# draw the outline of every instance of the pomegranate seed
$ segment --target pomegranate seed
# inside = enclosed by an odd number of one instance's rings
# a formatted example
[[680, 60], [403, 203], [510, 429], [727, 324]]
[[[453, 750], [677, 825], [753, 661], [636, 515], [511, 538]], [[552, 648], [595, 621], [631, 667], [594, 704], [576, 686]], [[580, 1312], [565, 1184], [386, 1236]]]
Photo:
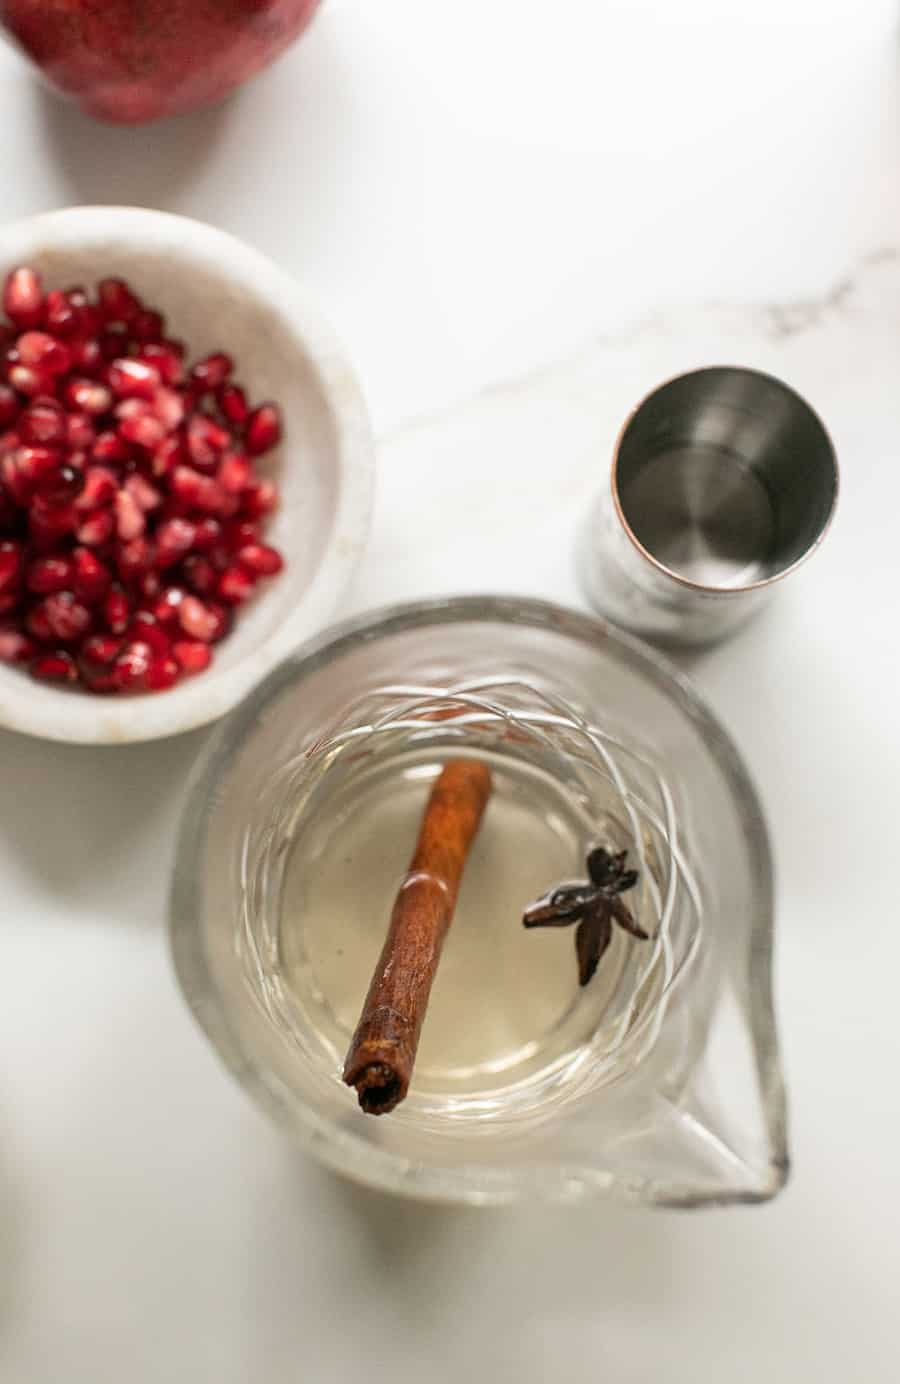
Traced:
[[136, 314], [131, 324], [131, 330], [135, 338], [140, 342], [159, 342], [164, 335], [165, 325], [163, 316], [159, 312], [143, 309]]
[[6, 428], [14, 422], [19, 413], [19, 402], [13, 389], [5, 384], [0, 384], [0, 428]]
[[184, 374], [184, 368], [181, 356], [177, 350], [173, 349], [173, 343], [163, 342], [152, 342], [143, 346], [140, 357], [144, 362], [154, 367], [165, 385], [174, 386], [182, 382]]
[[20, 439], [17, 431], [13, 429], [6, 429], [0, 436], [0, 457], [8, 455], [14, 452], [20, 444]]
[[0, 662], [15, 663], [27, 662], [36, 654], [37, 648], [35, 642], [13, 624], [6, 624], [0, 627]]
[[32, 493], [32, 486], [25, 476], [19, 472], [15, 453], [11, 454], [6, 453], [0, 462], [0, 472], [7, 495], [13, 504], [21, 508], [27, 505]]
[[223, 572], [229, 567], [233, 565], [233, 555], [230, 549], [224, 544], [220, 544], [209, 551], [209, 560], [214, 569], [218, 572]]
[[183, 464], [186, 459], [186, 453], [182, 440], [178, 437], [167, 437], [154, 452], [152, 463], [153, 474], [157, 477], [164, 477], [171, 473], [178, 465]]
[[102, 330], [97, 338], [103, 363], [101, 374], [105, 378], [110, 364], [116, 360], [127, 356], [128, 342], [123, 328], [113, 324]]
[[120, 421], [150, 416], [152, 412], [148, 400], [132, 397], [123, 399], [116, 403], [113, 409], [113, 413], [116, 419]]
[[68, 348], [54, 337], [44, 332], [28, 331], [19, 336], [17, 344], [20, 360], [23, 365], [45, 370], [53, 375], [66, 373], [71, 369], [72, 361]]
[[118, 481], [115, 473], [106, 466], [92, 465], [86, 468], [83, 488], [76, 502], [76, 508], [83, 510], [95, 510], [114, 502], [118, 489]]
[[229, 633], [233, 624], [233, 613], [230, 609], [216, 601], [207, 601], [206, 606], [215, 623], [211, 642], [219, 642]]
[[73, 565], [69, 558], [48, 556], [36, 560], [30, 564], [26, 577], [26, 584], [29, 591], [44, 595], [62, 591], [72, 585]]
[[33, 498], [29, 512], [29, 535], [32, 543], [40, 553], [50, 552], [60, 541], [74, 531], [78, 522], [78, 516], [74, 506], [56, 503], [51, 499], [38, 495]]
[[171, 652], [171, 630], [158, 622], [150, 608], [143, 606], [137, 610], [126, 632], [126, 640], [130, 642], [147, 642], [155, 658], [167, 657]]
[[61, 454], [59, 450], [43, 446], [21, 446], [14, 455], [15, 464], [20, 475], [31, 485], [35, 485], [59, 469], [61, 464]]
[[15, 612], [20, 603], [20, 592], [11, 592], [6, 595], [0, 595], [0, 615], [9, 615]]
[[174, 657], [186, 675], [193, 675], [201, 672], [208, 668], [212, 660], [212, 652], [207, 644], [198, 641], [184, 640], [175, 642], [172, 647]]
[[53, 636], [65, 643], [76, 640], [86, 633], [92, 622], [90, 610], [70, 591], [59, 591], [47, 596], [43, 603], [48, 625]]
[[242, 565], [259, 576], [273, 576], [280, 572], [284, 565], [282, 555], [274, 548], [266, 545], [255, 543], [250, 543], [238, 549], [238, 558]]
[[242, 498], [243, 511], [246, 516], [253, 519], [263, 517], [270, 513], [277, 507], [278, 499], [278, 492], [274, 482], [267, 480], [262, 480], [248, 487]]
[[133, 473], [126, 478], [124, 487], [128, 494], [131, 495], [142, 511], [149, 512], [159, 507], [162, 502], [162, 497], [158, 489], [154, 486], [143, 476], [137, 473]]
[[212, 594], [216, 587], [218, 579], [216, 570], [208, 560], [198, 555], [193, 555], [184, 559], [183, 568], [185, 580], [195, 594], [205, 596]]
[[33, 269], [21, 267], [12, 271], [6, 279], [3, 296], [3, 307], [6, 314], [19, 329], [27, 329], [39, 326], [43, 319], [44, 304], [41, 278]]
[[139, 537], [145, 532], [146, 522], [144, 513], [134, 497], [127, 490], [123, 489], [117, 493], [115, 504], [117, 533], [122, 542], [126, 544]]
[[74, 502], [83, 484], [83, 472], [64, 464], [58, 470], [47, 473], [35, 488], [28, 510], [28, 520], [52, 526], [59, 534], [72, 533], [81, 518], [75, 508]]
[[246, 450], [252, 455], [259, 455], [274, 448], [280, 440], [282, 431], [280, 411], [276, 405], [269, 403], [261, 405], [251, 413], [246, 426], [245, 435]]
[[79, 647], [78, 664], [82, 679], [91, 691], [101, 693], [116, 692], [118, 688], [115, 679], [112, 675], [112, 666], [121, 648], [122, 641], [111, 635], [89, 636]]
[[2, 541], [0, 545], [0, 592], [7, 594], [13, 589], [19, 586], [24, 568], [24, 551], [21, 544], [11, 541]]
[[104, 385], [89, 379], [76, 378], [69, 382], [65, 390], [65, 399], [71, 407], [93, 416], [100, 416], [110, 411], [113, 404], [112, 392]]
[[153, 545], [142, 535], [120, 544], [117, 551], [116, 558], [119, 574], [123, 581], [135, 581], [154, 566], [155, 554]]
[[127, 642], [115, 660], [112, 669], [112, 677], [118, 690], [125, 691], [134, 691], [143, 689], [145, 677], [153, 659], [153, 652], [149, 645], [141, 640]]
[[35, 367], [18, 364], [13, 364], [8, 371], [9, 382], [18, 392], [30, 397], [35, 397], [42, 394], [52, 395], [54, 390], [54, 378], [49, 371]]
[[124, 634], [131, 617], [131, 605], [124, 591], [119, 586], [113, 586], [106, 596], [103, 605], [103, 619], [108, 629], [114, 634]]
[[226, 453], [219, 467], [217, 474], [217, 480], [219, 484], [227, 493], [238, 495], [244, 491], [254, 478], [251, 464], [247, 458], [239, 453]]
[[141, 309], [141, 304], [124, 280], [116, 278], [105, 278], [98, 283], [98, 305], [102, 318], [107, 322], [127, 323], [132, 321]]
[[190, 373], [190, 382], [204, 391], [215, 391], [223, 385], [234, 368], [232, 359], [223, 352], [217, 352], [196, 363]]
[[148, 414], [126, 417], [120, 422], [118, 432], [123, 441], [139, 447], [147, 451], [154, 451], [165, 438], [166, 432], [164, 425], [156, 418]]
[[128, 460], [130, 454], [128, 446], [116, 432], [108, 431], [103, 431], [97, 437], [91, 452], [93, 460], [102, 464], [119, 464]]
[[137, 581], [137, 591], [144, 601], [154, 601], [158, 596], [162, 588], [162, 581], [158, 572], [151, 570], [142, 575]]
[[150, 691], [160, 691], [169, 689], [177, 683], [181, 674], [180, 664], [171, 656], [153, 659], [145, 675], [145, 686]]
[[171, 485], [173, 495], [187, 506], [205, 511], [214, 513], [218, 511], [225, 496], [215, 481], [186, 466], [178, 466], [172, 474]]
[[82, 667], [94, 674], [101, 673], [112, 664], [122, 647], [122, 639], [108, 634], [94, 634], [85, 638], [79, 646], [78, 655]]
[[79, 544], [91, 547], [100, 547], [107, 543], [112, 536], [115, 525], [114, 513], [109, 509], [100, 509], [87, 515], [80, 523], [76, 530], [76, 536]]
[[67, 293], [59, 290], [53, 290], [47, 293], [44, 324], [53, 335], [66, 337], [77, 333], [82, 325], [80, 310]]
[[70, 347], [74, 366], [84, 376], [92, 376], [100, 372], [104, 364], [103, 357], [99, 342], [96, 337], [91, 336], [73, 341]]
[[57, 401], [35, 400], [23, 411], [19, 419], [18, 430], [22, 443], [50, 446], [61, 446], [67, 439], [66, 417]]
[[153, 613], [148, 610], [137, 610], [125, 635], [128, 640], [141, 640], [146, 642], [157, 657], [169, 655], [171, 648], [170, 638], [163, 626], [158, 623]]
[[221, 453], [228, 445], [231, 439], [227, 430], [212, 419], [202, 414], [194, 413], [189, 420], [187, 427], [187, 448], [194, 465], [207, 469], [215, 466]]
[[112, 361], [107, 372], [107, 378], [110, 389], [117, 398], [139, 398], [145, 400], [152, 400], [161, 383], [160, 373], [154, 366], [140, 360], [131, 358], [117, 358]]
[[222, 531], [222, 540], [225, 546], [229, 551], [236, 552], [241, 548], [259, 541], [259, 527], [257, 523], [249, 520], [237, 519], [225, 525]]
[[151, 403], [153, 413], [169, 432], [174, 432], [183, 421], [185, 412], [184, 403], [180, 395], [170, 388], [160, 387], [155, 393]]
[[216, 482], [214, 491], [210, 491], [206, 500], [206, 511], [219, 515], [224, 519], [229, 519], [238, 513], [240, 506], [240, 497], [227, 493]]
[[221, 575], [218, 582], [218, 594], [222, 600], [231, 605], [241, 604], [252, 596], [255, 585], [255, 576], [244, 567], [234, 566], [226, 569]]
[[208, 551], [222, 542], [223, 527], [218, 520], [211, 518], [204, 518], [197, 524], [195, 542], [194, 547], [201, 552]]
[[83, 487], [84, 477], [82, 470], [69, 464], [65, 464], [41, 478], [36, 487], [41, 497], [51, 504], [59, 506], [76, 499]]
[[65, 416], [64, 421], [66, 443], [71, 449], [91, 450], [96, 439], [96, 431], [89, 415], [85, 413], [73, 412]]
[[177, 623], [179, 608], [185, 594], [180, 587], [168, 587], [154, 603], [152, 607], [152, 613], [160, 625], [168, 627]]
[[111, 582], [110, 572], [103, 562], [86, 547], [75, 547], [72, 556], [72, 570], [71, 585], [76, 595], [88, 602], [98, 601], [107, 593]]
[[238, 426], [243, 426], [247, 421], [250, 415], [250, 411], [244, 391], [238, 386], [227, 383], [220, 387], [217, 393], [217, 400], [224, 417], [231, 423]]
[[219, 622], [216, 616], [206, 604], [193, 595], [185, 595], [180, 603], [178, 612], [180, 624], [185, 633], [193, 639], [206, 643], [213, 642], [217, 635], [219, 627]]
[[29, 634], [40, 643], [48, 643], [52, 641], [53, 635], [44, 603], [41, 602], [31, 607], [26, 616], [25, 625]]
[[77, 340], [90, 340], [97, 344], [97, 358], [101, 358], [100, 337], [104, 325], [96, 303], [91, 303], [84, 294], [84, 303], [81, 296], [77, 297], [72, 291], [69, 295], [69, 302], [78, 309], [79, 319]]
[[165, 569], [180, 561], [193, 547], [196, 536], [196, 525], [187, 519], [175, 517], [162, 523], [157, 531], [157, 562], [160, 569]]
[[37, 655], [30, 663], [30, 671], [32, 676], [40, 680], [64, 683], [68, 682], [75, 683], [78, 679], [78, 672], [74, 659], [66, 652], [61, 650]]
[[104, 671], [93, 672], [82, 666], [80, 670], [82, 681], [89, 691], [96, 694], [115, 694], [120, 690], [110, 668]]

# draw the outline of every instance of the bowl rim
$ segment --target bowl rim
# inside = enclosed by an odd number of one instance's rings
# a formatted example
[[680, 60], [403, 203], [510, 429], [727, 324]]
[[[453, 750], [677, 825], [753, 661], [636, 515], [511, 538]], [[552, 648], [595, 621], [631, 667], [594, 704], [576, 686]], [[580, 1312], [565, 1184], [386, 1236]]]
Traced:
[[357, 644], [435, 624], [471, 621], [502, 622], [549, 630], [591, 646], [613, 645], [625, 664], [666, 692], [699, 730], [732, 793], [758, 884], [752, 926], [753, 945], [749, 960], [749, 1011], [761, 1105], [769, 1143], [770, 1160], [759, 1188], [700, 1194], [690, 1187], [656, 1185], [652, 1198], [645, 1198], [637, 1184], [619, 1190], [625, 1200], [683, 1207], [769, 1200], [783, 1187], [789, 1172], [786, 1100], [773, 995], [774, 865], [769, 834], [757, 790], [735, 742], [687, 676], [656, 648], [598, 617], [538, 598], [496, 595], [434, 597], [385, 606], [342, 621], [296, 650], [287, 662], [275, 670], [216, 728], [194, 763], [177, 832], [169, 896], [169, 941], [177, 980], [186, 1003], [221, 1060], [264, 1110], [307, 1152], [334, 1171], [373, 1188], [422, 1199], [478, 1205], [498, 1205], [530, 1198], [565, 1203], [610, 1191], [603, 1179], [593, 1180], [582, 1169], [560, 1168], [557, 1180], [506, 1172], [486, 1176], [484, 1168], [419, 1168], [395, 1154], [363, 1146], [352, 1130], [324, 1126], [313, 1110], [294, 1099], [257, 1064], [245, 1048], [208, 964], [201, 926], [202, 884], [195, 867], [205, 852], [212, 809], [220, 800], [221, 781], [269, 703], [288, 687]]
[[31, 216], [0, 226], [0, 268], [45, 252], [96, 245], [100, 249], [112, 234], [140, 245], [172, 252], [182, 261], [213, 261], [282, 318], [292, 335], [302, 343], [333, 421], [337, 467], [336, 503], [331, 539], [298, 605], [263, 642], [232, 667], [212, 670], [167, 692], [113, 700], [73, 696], [72, 691], [37, 685], [14, 669], [8, 670], [21, 678], [21, 690], [12, 678], [0, 689], [0, 726], [55, 741], [95, 745], [135, 743], [180, 734], [212, 722], [236, 706], [258, 682], [283, 661], [297, 645], [325, 626], [353, 577], [364, 552], [374, 498], [374, 442], [369, 416], [357, 378], [333, 329], [296, 278], [261, 252], [232, 234], [194, 218], [138, 207], [85, 205]]

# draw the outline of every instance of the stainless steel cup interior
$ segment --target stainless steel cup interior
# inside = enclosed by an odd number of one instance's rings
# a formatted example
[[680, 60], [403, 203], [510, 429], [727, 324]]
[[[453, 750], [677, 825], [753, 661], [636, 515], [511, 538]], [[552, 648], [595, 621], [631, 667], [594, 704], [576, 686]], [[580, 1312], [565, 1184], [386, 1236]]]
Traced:
[[834, 449], [821, 420], [796, 392], [772, 376], [746, 369], [721, 367], [698, 370], [662, 384], [636, 409], [621, 434], [613, 466], [612, 493], [622, 523], [640, 552], [660, 569], [680, 582], [713, 592], [744, 592], [777, 580], [797, 566], [822, 539], [835, 505], [839, 480]]

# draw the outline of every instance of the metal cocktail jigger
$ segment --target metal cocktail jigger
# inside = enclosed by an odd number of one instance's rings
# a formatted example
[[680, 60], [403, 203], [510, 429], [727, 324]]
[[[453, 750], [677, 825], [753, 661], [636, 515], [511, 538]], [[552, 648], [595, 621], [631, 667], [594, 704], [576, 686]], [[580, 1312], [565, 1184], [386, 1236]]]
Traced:
[[602, 614], [640, 634], [675, 644], [701, 644], [722, 638], [744, 622], [769, 595], [774, 584], [796, 568], [821, 543], [834, 511], [839, 486], [835, 450], [819, 417], [796, 392], [774, 377], [744, 368], [718, 367], [698, 370], [666, 382], [644, 399], [627, 418], [614, 451], [609, 490], [597, 497], [579, 541], [579, 567], [588, 599]]

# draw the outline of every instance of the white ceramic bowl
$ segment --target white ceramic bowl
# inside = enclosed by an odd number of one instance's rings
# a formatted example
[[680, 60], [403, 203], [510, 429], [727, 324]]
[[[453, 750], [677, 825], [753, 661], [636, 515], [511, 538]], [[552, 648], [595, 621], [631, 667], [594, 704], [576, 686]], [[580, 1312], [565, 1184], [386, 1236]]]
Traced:
[[222, 346], [232, 354], [251, 401], [278, 400], [284, 413], [284, 442], [259, 468], [279, 481], [282, 501], [267, 533], [286, 556], [286, 568], [241, 611], [232, 634], [218, 647], [210, 670], [163, 693], [109, 698], [38, 683], [19, 668], [0, 665], [0, 725], [50, 739], [97, 745], [143, 741], [183, 732], [212, 721], [228, 711], [288, 653], [327, 622], [362, 556], [370, 519], [374, 467], [372, 437], [360, 389], [340, 347], [295, 280], [257, 252], [226, 233], [190, 219], [136, 208], [81, 207], [37, 216], [0, 229], [0, 276], [19, 263], [40, 269], [49, 288], [94, 283], [105, 274], [125, 277], [146, 301], [166, 314], [172, 334], [185, 341], [192, 358]]

